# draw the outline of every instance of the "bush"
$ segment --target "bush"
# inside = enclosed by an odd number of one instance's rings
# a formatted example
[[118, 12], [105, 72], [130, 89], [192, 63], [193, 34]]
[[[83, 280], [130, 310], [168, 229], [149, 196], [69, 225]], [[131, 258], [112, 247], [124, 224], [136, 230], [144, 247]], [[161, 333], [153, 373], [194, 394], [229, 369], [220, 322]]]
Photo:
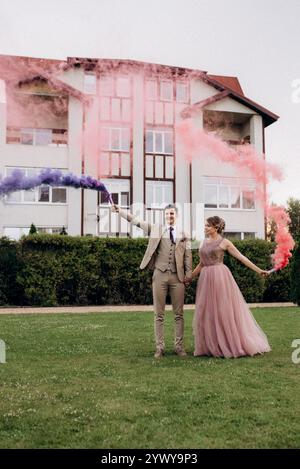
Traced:
[[[139, 266], [147, 245], [147, 239], [131, 239], [87, 237], [77, 237], [41, 234], [24, 237], [17, 243], [2, 237], [0, 245], [1, 255], [0, 265], [1, 269], [0, 304], [32, 305], [41, 306], [103, 304], [152, 304], [152, 274], [149, 270], [140, 271]], [[230, 256], [226, 255], [225, 262], [233, 274], [247, 302], [274, 301], [290, 301], [290, 271], [289, 267], [265, 280]], [[274, 244], [261, 240], [246, 240], [244, 241], [233, 241], [237, 248], [252, 261], [264, 269], [271, 268], [270, 256], [274, 249]], [[185, 303], [195, 303], [196, 280], [186, 290]], [[199, 261], [197, 250], [193, 250], [193, 261], [194, 267]]]
[[292, 261], [291, 272], [291, 296], [293, 301], [299, 306], [300, 306], [300, 243], [299, 241], [294, 251], [293, 262]]
[[22, 303], [23, 293], [21, 287], [17, 283], [17, 277], [22, 268], [22, 262], [19, 250], [19, 244], [3, 236], [0, 240], [0, 305], [4, 306], [13, 304], [17, 305]]
[[35, 234], [37, 233], [37, 229], [35, 225], [32, 223], [30, 227], [29, 234]]

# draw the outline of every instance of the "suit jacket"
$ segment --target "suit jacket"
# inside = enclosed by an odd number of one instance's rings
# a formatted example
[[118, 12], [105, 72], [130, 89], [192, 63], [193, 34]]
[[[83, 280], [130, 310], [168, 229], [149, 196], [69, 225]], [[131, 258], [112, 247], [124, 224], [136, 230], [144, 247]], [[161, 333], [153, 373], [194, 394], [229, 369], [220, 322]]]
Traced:
[[[148, 245], [140, 266], [140, 269], [148, 268], [152, 270], [154, 269], [157, 249], [162, 236], [167, 229], [166, 226], [159, 224], [151, 224], [138, 219], [132, 214], [121, 209], [117, 212], [124, 218], [143, 230], [149, 237]], [[183, 282], [185, 276], [191, 279], [192, 271], [192, 258], [191, 245], [190, 241], [184, 232], [179, 232], [176, 237], [175, 252], [175, 258], [177, 273], [179, 280]]]

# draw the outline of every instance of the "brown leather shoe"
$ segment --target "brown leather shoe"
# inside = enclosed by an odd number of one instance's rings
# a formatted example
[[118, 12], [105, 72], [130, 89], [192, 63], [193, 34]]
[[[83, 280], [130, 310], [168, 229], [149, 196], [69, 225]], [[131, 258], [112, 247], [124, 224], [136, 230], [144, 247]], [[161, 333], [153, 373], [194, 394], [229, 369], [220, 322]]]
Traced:
[[154, 358], [158, 359], [163, 357], [164, 353], [161, 349], [160, 349], [156, 350], [156, 351], [154, 355]]
[[183, 357], [187, 357], [187, 354], [184, 349], [179, 349], [175, 350], [175, 352], [178, 356]]

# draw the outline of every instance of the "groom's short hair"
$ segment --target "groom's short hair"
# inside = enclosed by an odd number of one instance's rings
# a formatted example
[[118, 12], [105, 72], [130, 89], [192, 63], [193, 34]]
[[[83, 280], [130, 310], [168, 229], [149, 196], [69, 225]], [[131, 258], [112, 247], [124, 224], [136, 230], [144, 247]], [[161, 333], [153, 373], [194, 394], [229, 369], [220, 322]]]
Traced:
[[175, 213], [178, 214], [178, 209], [176, 205], [174, 204], [168, 204], [166, 207], [165, 205], [164, 212], [169, 209], [173, 209], [177, 212]]

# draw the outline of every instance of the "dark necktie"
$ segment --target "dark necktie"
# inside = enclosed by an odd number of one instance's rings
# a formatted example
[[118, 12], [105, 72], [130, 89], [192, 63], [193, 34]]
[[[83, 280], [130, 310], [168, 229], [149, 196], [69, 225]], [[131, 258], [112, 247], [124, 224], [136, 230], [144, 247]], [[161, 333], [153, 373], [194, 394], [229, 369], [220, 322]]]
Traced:
[[172, 226], [170, 226], [170, 239], [173, 245], [174, 244], [175, 244], [173, 233], [174, 227]]

